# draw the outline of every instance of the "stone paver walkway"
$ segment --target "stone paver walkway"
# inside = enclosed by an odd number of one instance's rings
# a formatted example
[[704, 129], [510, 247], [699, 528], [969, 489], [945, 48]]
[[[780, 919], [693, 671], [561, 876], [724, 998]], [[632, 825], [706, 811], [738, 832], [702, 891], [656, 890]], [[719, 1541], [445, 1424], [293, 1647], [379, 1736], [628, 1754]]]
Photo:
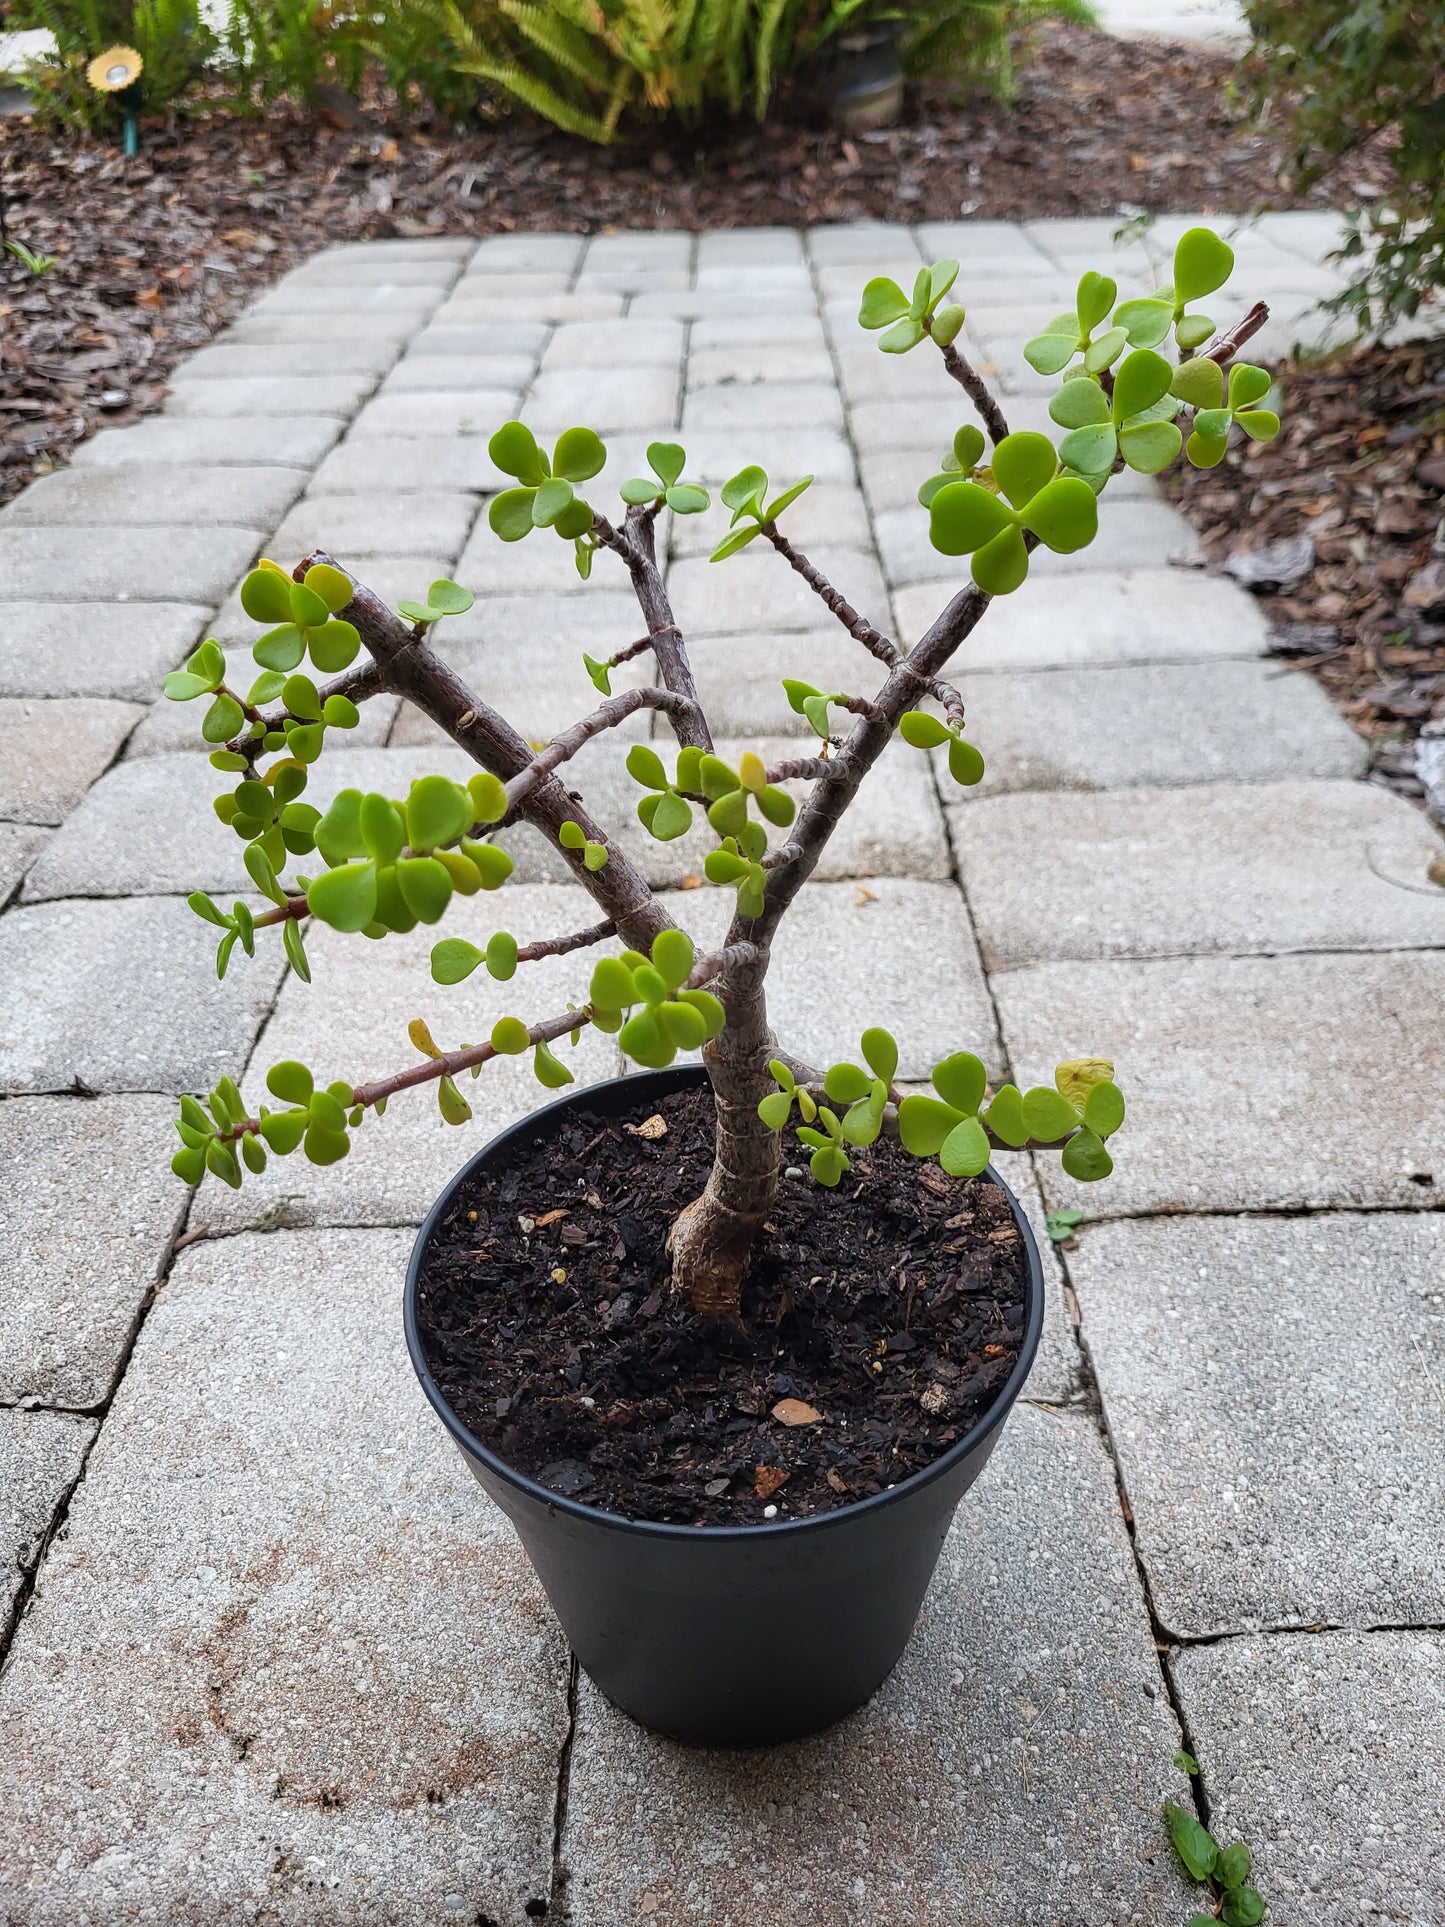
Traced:
[[[479, 592], [442, 646], [534, 738], [590, 706], [580, 658], [632, 640], [639, 618], [609, 556], [584, 588], [559, 544], [503, 549], [486, 532], [487, 431], [515, 411], [542, 432], [585, 418], [613, 432], [608, 480], [635, 472], [651, 435], [682, 432], [693, 472], [715, 485], [746, 459], [819, 480], [789, 526], [848, 594], [911, 639], [960, 579], [927, 544], [914, 492], [967, 412], [929, 360], [882, 358], [853, 322], [862, 279], [959, 252], [973, 348], [1019, 427], [1041, 422], [1047, 393], [1016, 350], [1091, 265], [1142, 291], [1184, 218], [1123, 249], [1103, 221], [383, 243], [330, 250], [291, 275], [178, 374], [164, 415], [96, 438], [0, 516], [0, 1129], [8, 1203], [0, 1253], [0, 1916], [10, 1923], [313, 1922], [842, 1927], [1029, 1921], [1030, 1927], [1181, 1926], [1192, 1909], [1157, 1818], [1182, 1737], [1220, 1830], [1247, 1836], [1279, 1927], [1445, 1920], [1445, 1600], [1440, 1471], [1445, 1430], [1445, 896], [1425, 879], [1438, 838], [1409, 804], [1362, 781], [1364, 751], [1312, 681], [1267, 659], [1258, 608], [1232, 583], [1169, 567], [1192, 535], [1145, 482], [1110, 492], [1101, 540], [993, 610], [956, 665], [990, 777], [964, 800], [914, 752], [893, 751], [803, 899], [810, 945], [777, 962], [773, 1016], [806, 1055], [836, 1055], [872, 1020], [898, 1030], [906, 1077], [924, 1073], [939, 1028], [1031, 1083], [1074, 1048], [1115, 1055], [1133, 1107], [1111, 1184], [1082, 1193], [1050, 1162], [1010, 1170], [1033, 1211], [1079, 1203], [1091, 1219], [1051, 1272], [1048, 1335], [1028, 1396], [954, 1531], [910, 1653], [870, 1708], [828, 1736], [760, 1758], [690, 1753], [639, 1731], [579, 1682], [526, 1563], [422, 1403], [396, 1316], [409, 1228], [481, 1137], [536, 1101], [529, 1071], [500, 1062], [474, 1088], [478, 1129], [451, 1133], [428, 1102], [401, 1103], [330, 1173], [293, 1160], [190, 1210], [167, 1175], [173, 1094], [302, 1053], [328, 1078], [401, 1063], [407, 1019], [437, 1007], [423, 933], [373, 946], [314, 931], [309, 989], [267, 947], [219, 988], [186, 890], [243, 888], [237, 845], [209, 814], [216, 779], [156, 685], [201, 634], [248, 642], [234, 587], [253, 557], [325, 542], [385, 595], [414, 595], [445, 571]], [[717, 514], [675, 531], [669, 583], [721, 738], [797, 740], [779, 674], [866, 688], [869, 664], [773, 555], [708, 566]], [[1308, 332], [1336, 222], [1294, 214], [1246, 230], [1221, 312], [1261, 296], [1275, 304], [1268, 351]], [[318, 767], [315, 795], [460, 765], [426, 723], [383, 700]], [[508, 925], [536, 937], [587, 922], [582, 893], [521, 841]], [[701, 939], [719, 927], [720, 897], [682, 894], [699, 852], [628, 841]], [[629, 840], [630, 800], [615, 739], [576, 763], [593, 808]], [[586, 983], [567, 958], [528, 981], [541, 1009]], [[582, 1075], [619, 1069], [610, 1039], [586, 1034]]]

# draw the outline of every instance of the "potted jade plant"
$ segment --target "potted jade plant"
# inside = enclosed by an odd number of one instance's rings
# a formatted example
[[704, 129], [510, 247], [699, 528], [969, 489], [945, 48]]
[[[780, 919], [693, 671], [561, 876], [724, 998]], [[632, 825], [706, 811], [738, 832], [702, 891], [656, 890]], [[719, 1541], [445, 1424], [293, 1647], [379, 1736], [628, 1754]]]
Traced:
[[[772, 494], [762, 469], [746, 467], [721, 490], [732, 519], [714, 562], [763, 541], [785, 558], [856, 641], [872, 694], [783, 685], [815, 747], [782, 764], [717, 756], [656, 553], [659, 518], [708, 508], [678, 445], [654, 443], [614, 522], [580, 493], [605, 464], [599, 436], [575, 427], [546, 453], [520, 422], [499, 428], [490, 452], [514, 484], [490, 501], [490, 527], [505, 542], [548, 531], [572, 545], [583, 578], [601, 547], [626, 565], [647, 631], [609, 661], [581, 656], [597, 705], [543, 748], [530, 744], [437, 653], [433, 632], [472, 597], [449, 580], [394, 611], [322, 553], [286, 570], [264, 561], [242, 585], [261, 674], [244, 697], [226, 686], [221, 648], [208, 641], [165, 684], [173, 700], [207, 699], [202, 734], [233, 785], [215, 801], [268, 908], [190, 901], [221, 933], [217, 967], [276, 939], [304, 980], [306, 920], [372, 939], [434, 925], [435, 1030], [484, 1041], [441, 1046], [418, 1018], [411, 1067], [321, 1088], [300, 1061], [272, 1065], [254, 1112], [231, 1080], [181, 1104], [178, 1176], [237, 1184], [274, 1154], [334, 1164], [394, 1099], [433, 1098], [453, 1125], [471, 1116], [462, 1083], [500, 1056], [527, 1055], [545, 1091], [573, 1084], [565, 1053], [586, 1026], [612, 1034], [637, 1073], [554, 1100], [483, 1149], [442, 1192], [418, 1238], [405, 1287], [406, 1337], [425, 1392], [482, 1484], [512, 1518], [582, 1664], [615, 1702], [648, 1724], [693, 1740], [758, 1744], [818, 1729], [864, 1701], [903, 1651], [956, 1503], [982, 1468], [1029, 1370], [1042, 1322], [1042, 1270], [1024, 1215], [988, 1163], [995, 1150], [1055, 1149], [1076, 1180], [1104, 1179], [1125, 1103], [1105, 1058], [1070, 1057], [1048, 1087], [993, 1089], [968, 1039], [947, 1039], [928, 1092], [900, 1090], [895, 1041], [878, 1027], [822, 1070], [800, 1062], [770, 1028], [765, 989], [776, 946], [809, 943], [807, 878], [895, 731], [957, 784], [976, 784], [985, 768], [944, 670], [994, 598], [1022, 588], [1036, 547], [1077, 552], [1096, 534], [1098, 498], [1114, 473], [1220, 460], [1233, 422], [1258, 440], [1276, 432], [1265, 372], [1233, 361], [1265, 309], [1221, 334], [1189, 304], [1224, 285], [1234, 262], [1226, 243], [1200, 228], [1179, 240], [1172, 285], [1121, 303], [1108, 276], [1085, 274], [1075, 304], [1025, 347], [1034, 368], [1062, 378], [1049, 410], [1063, 437], [1015, 432], [960, 349], [954, 261], [923, 268], [910, 295], [886, 279], [866, 285], [860, 319], [890, 354], [930, 341], [978, 413], [918, 492], [935, 547], [971, 573], [922, 637], [907, 647], [883, 634], [820, 575], [779, 526], [807, 479]], [[661, 842], [707, 823], [706, 882], [735, 899], [725, 942], [703, 955], [644, 876], [566, 779], [581, 748], [640, 711], [655, 712], [676, 743], [634, 742], [626, 756], [642, 825]], [[313, 765], [381, 690], [412, 701], [476, 761], [469, 782], [424, 775], [401, 798], [344, 788], [322, 812], [304, 800]], [[525, 823], [597, 903], [600, 921], [574, 935], [536, 940], [495, 927], [512, 863], [494, 833]], [[526, 963], [591, 948], [564, 1009], [529, 1009]], [[656, 681], [612, 692], [614, 668], [649, 656]], [[516, 1015], [475, 990], [508, 983]]]

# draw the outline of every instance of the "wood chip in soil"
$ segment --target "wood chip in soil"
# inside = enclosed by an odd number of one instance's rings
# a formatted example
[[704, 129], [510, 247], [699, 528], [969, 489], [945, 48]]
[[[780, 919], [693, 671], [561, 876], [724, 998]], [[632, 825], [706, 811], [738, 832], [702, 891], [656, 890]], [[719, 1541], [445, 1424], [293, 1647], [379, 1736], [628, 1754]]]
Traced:
[[508, 1169], [461, 1188], [429, 1251], [418, 1299], [423, 1347], [439, 1386], [464, 1424], [509, 1464], [557, 1492], [632, 1518], [718, 1526], [809, 1517], [867, 1497], [927, 1466], [966, 1433], [1003, 1387], [1022, 1344], [1026, 1272], [1024, 1245], [1001, 1189], [987, 1180], [953, 1180], [887, 1141], [852, 1154], [854, 1169], [833, 1192], [787, 1176], [745, 1282], [741, 1328], [698, 1319], [670, 1290], [665, 1240], [676, 1213], [702, 1191], [712, 1159], [711, 1093], [686, 1092], [653, 1107], [669, 1125], [665, 1138], [630, 1136], [626, 1123], [578, 1108], [555, 1140], [533, 1142]]
[[57, 264], [38, 278], [0, 252], [0, 503], [59, 463], [96, 428], [130, 422], [157, 408], [176, 362], [212, 338], [259, 290], [314, 251], [334, 242], [536, 230], [701, 229], [877, 219], [905, 222], [1168, 211], [1249, 212], [1261, 205], [1341, 205], [1386, 178], [1374, 153], [1352, 156], [1336, 179], [1299, 200], [1281, 183], [1287, 153], [1282, 118], [1264, 132], [1249, 125], [1227, 91], [1238, 67], [1228, 54], [1195, 45], [1124, 40], [1055, 22], [1039, 29], [1016, 99], [1007, 105], [959, 86], [913, 90], [902, 126], [852, 138], [804, 120], [783, 101], [769, 125], [657, 133], [628, 147], [600, 150], [505, 110], [466, 128], [389, 125], [381, 97], [363, 102], [372, 124], [360, 130], [278, 108], [253, 121], [203, 112], [143, 125], [140, 157], [14, 118], [0, 119], [0, 186], [12, 235]]
[[1305, 574], [1289, 587], [1258, 592], [1262, 609], [1273, 628], [1272, 651], [1316, 677], [1372, 748], [1371, 780], [1418, 802], [1423, 787], [1415, 772], [1416, 742], [1422, 732], [1445, 733], [1445, 343], [1436, 339], [1393, 347], [1367, 346], [1275, 371], [1283, 394], [1281, 435], [1272, 443], [1233, 442], [1222, 466], [1210, 472], [1183, 467], [1170, 478], [1169, 489], [1196, 529], [1209, 563], [1223, 567], [1233, 558], [1298, 543]]

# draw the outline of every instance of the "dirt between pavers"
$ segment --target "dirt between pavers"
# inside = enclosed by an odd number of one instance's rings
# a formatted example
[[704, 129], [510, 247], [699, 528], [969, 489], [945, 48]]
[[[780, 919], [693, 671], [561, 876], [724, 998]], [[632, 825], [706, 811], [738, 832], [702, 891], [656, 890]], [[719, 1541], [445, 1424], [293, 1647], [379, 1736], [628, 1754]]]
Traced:
[[144, 127], [142, 155], [130, 162], [114, 147], [48, 133], [14, 117], [0, 122], [0, 184], [11, 234], [56, 264], [40, 277], [0, 252], [0, 502], [61, 462], [87, 434], [152, 413], [174, 366], [231, 320], [256, 292], [317, 249], [338, 241], [550, 230], [699, 229], [758, 225], [1121, 214], [1137, 209], [1247, 212], [1262, 204], [1330, 206], [1385, 178], [1371, 155], [1300, 203], [1279, 188], [1284, 136], [1250, 129], [1226, 90], [1238, 67], [1230, 55], [1196, 45], [1135, 42], [1058, 23], [1042, 28], [1011, 105], [959, 87], [913, 90], [902, 126], [852, 139], [781, 108], [769, 124], [655, 134], [627, 148], [600, 150], [502, 110], [475, 127], [388, 129], [378, 102], [367, 102], [376, 130], [344, 128], [277, 109], [254, 121], [199, 114]]

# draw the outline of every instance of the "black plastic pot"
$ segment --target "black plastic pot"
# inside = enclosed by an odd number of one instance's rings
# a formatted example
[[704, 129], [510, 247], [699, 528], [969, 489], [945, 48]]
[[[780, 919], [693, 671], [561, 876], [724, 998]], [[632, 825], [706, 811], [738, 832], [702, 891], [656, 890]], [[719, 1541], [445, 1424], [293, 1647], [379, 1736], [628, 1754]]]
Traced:
[[626, 1077], [568, 1095], [502, 1133], [455, 1176], [421, 1227], [408, 1266], [404, 1307], [407, 1344], [423, 1388], [481, 1485], [511, 1519], [581, 1665], [611, 1702], [647, 1726], [689, 1742], [720, 1746], [755, 1746], [801, 1737], [831, 1725], [864, 1703], [894, 1668], [908, 1640], [956, 1507], [985, 1465], [1034, 1361], [1043, 1318], [1043, 1279], [1037, 1247], [1021, 1208], [1004, 1185], [1029, 1258], [1024, 1334], [1019, 1357], [1000, 1395], [967, 1435], [929, 1468], [870, 1498], [815, 1518], [757, 1526], [706, 1528], [628, 1520], [550, 1491], [507, 1465], [460, 1422], [432, 1377], [418, 1328], [417, 1294], [429, 1242], [458, 1185], [499, 1171], [535, 1139], [555, 1134], [575, 1107], [619, 1115], [706, 1081], [700, 1066]]

